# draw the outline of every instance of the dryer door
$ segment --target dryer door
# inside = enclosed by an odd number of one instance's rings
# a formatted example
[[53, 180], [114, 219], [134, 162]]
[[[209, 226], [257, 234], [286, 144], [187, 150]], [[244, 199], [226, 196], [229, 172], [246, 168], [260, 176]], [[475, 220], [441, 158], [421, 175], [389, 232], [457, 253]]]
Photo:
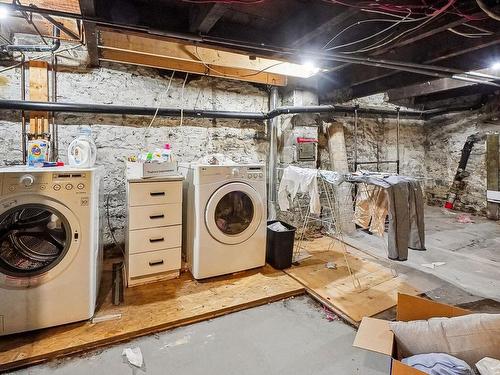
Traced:
[[[74, 256], [79, 242], [78, 236], [79, 230], [75, 216], [65, 206], [43, 197], [39, 199], [32, 197], [26, 200], [16, 199], [15, 204], [0, 212], [0, 283], [21, 286], [34, 285], [48, 280], [64, 269]], [[4, 207], [9, 205], [4, 203]]]
[[235, 182], [224, 185], [214, 192], [208, 201], [205, 212], [205, 222], [208, 230], [212, 237], [224, 244], [238, 244], [245, 241], [253, 235], [261, 222], [263, 215], [263, 203], [258, 193], [250, 186], [244, 183]]

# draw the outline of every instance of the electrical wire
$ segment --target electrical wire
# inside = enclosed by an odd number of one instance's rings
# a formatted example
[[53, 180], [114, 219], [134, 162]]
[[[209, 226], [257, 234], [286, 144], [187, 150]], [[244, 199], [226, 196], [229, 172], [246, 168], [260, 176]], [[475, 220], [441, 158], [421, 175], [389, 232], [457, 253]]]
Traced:
[[[407, 19], [411, 14], [411, 10], [409, 10], [409, 13], [404, 17], [397, 21], [396, 20], [382, 19], [376, 19], [379, 21], [392, 22], [392, 25], [374, 34], [372, 34], [364, 38], [351, 42], [340, 45], [335, 46], [327, 49], [328, 51], [348, 46], [360, 43], [376, 37], [388, 31], [402, 23], [407, 22], [417, 22], [425, 19], [428, 17], [424, 17], [417, 19]], [[360, 21], [346, 28], [337, 34], [331, 39], [327, 42], [323, 48], [324, 49], [339, 36], [352, 27], [360, 24], [365, 22]], [[364, 20], [367, 22], [372, 20]]]
[[449, 2], [438, 11], [440, 12], [434, 12], [432, 16], [414, 27], [402, 32], [389, 40], [383, 43], [379, 44], [374, 44], [359, 50], [346, 52], [341, 52], [344, 54], [354, 54], [367, 52], [376, 49], [380, 48], [389, 44], [409, 33], [415, 31], [420, 28], [427, 24], [446, 11], [456, 0], [449, 0]]
[[152, 126], [156, 118], [158, 113], [161, 106], [161, 100], [164, 94], [167, 94], [171, 86], [171, 85], [174, 75], [177, 71], [173, 70], [169, 80], [167, 88], [165, 91], [161, 93], [159, 98], [158, 99], [158, 105], [151, 121], [147, 127], [145, 131], [144, 136], [143, 146], [141, 151], [143, 151], [146, 149], [146, 145], [147, 137], [149, 134], [150, 129]]
[[198, 47], [199, 46], [195, 45], [195, 54], [199, 61], [205, 68], [218, 74], [224, 77], [243, 78], [248, 77], [255, 76], [264, 72], [276, 66], [281, 65], [286, 63], [284, 62], [280, 62], [273, 64], [255, 72], [247, 74], [241, 75], [233, 75], [229, 74], [219, 71], [216, 69], [211, 67], [205, 63], [199, 55], [198, 52]]

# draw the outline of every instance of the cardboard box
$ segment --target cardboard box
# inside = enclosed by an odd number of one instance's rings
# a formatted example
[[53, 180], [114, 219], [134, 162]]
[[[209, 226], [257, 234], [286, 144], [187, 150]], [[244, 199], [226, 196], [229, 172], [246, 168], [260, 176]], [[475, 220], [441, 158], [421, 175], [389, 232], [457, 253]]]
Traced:
[[[387, 355], [392, 358], [391, 365], [391, 375], [421, 375], [425, 373], [403, 364], [397, 356], [397, 349], [394, 334], [390, 329], [388, 321], [380, 319], [364, 317], [360, 325], [353, 346], [363, 349]], [[470, 311], [456, 307], [405, 294], [398, 294], [396, 321], [426, 320], [435, 317], [453, 317], [466, 315], [471, 313]]]
[[172, 162], [152, 163], [132, 162], [126, 161], [126, 172], [127, 178], [137, 179], [157, 177], [165, 177], [179, 174], [178, 173], [178, 165], [177, 161]]

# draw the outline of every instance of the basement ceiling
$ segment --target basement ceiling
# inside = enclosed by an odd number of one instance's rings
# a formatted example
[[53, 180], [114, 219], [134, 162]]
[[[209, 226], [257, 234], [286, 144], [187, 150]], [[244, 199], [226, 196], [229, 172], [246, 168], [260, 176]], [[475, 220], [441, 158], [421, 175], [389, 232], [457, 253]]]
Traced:
[[[452, 68], [467, 72], [488, 68], [500, 58], [500, 21], [500, 6], [498, 0], [478, 0], [488, 9], [489, 15], [479, 7], [477, 1], [443, 0], [389, 0], [383, 2], [344, 0], [246, 0], [202, 1], [190, 0], [179, 1], [167, 0], [70, 0], [66, 1], [34, 0], [20, 2], [24, 4], [34, 4], [41, 8], [56, 9], [72, 13], [80, 13], [102, 23], [84, 22], [90, 51], [94, 61], [98, 61], [98, 30], [106, 23], [126, 25], [129, 33], [134, 27], [152, 34], [174, 36], [179, 33], [186, 40], [200, 41], [200, 36], [211, 41], [207, 43], [230, 50], [251, 51], [257, 45], [259, 57], [283, 58], [277, 50], [288, 49], [299, 52], [305, 60], [314, 53], [334, 53], [351, 58], [356, 57], [434, 65]], [[346, 99], [388, 91], [400, 101], [410, 92], [413, 102], [421, 104], [437, 95], [441, 100], [474, 90], [476, 95], [488, 94], [499, 88], [485, 85], [465, 85], [457, 87], [442, 77], [438, 79], [414, 72], [404, 72], [377, 66], [370, 66], [334, 61], [321, 61], [321, 68], [326, 69], [317, 75], [323, 98], [342, 96]], [[431, 90], [435, 85], [438, 91]]]

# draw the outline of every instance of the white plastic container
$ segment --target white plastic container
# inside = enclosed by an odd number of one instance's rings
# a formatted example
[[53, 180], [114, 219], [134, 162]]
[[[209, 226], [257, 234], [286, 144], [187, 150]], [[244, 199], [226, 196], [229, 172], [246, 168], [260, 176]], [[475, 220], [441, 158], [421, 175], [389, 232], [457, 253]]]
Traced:
[[97, 148], [92, 138], [91, 129], [87, 128], [80, 129], [79, 134], [77, 138], [71, 142], [68, 148], [68, 161], [70, 166], [86, 168], [92, 167], [95, 163], [97, 154]]

